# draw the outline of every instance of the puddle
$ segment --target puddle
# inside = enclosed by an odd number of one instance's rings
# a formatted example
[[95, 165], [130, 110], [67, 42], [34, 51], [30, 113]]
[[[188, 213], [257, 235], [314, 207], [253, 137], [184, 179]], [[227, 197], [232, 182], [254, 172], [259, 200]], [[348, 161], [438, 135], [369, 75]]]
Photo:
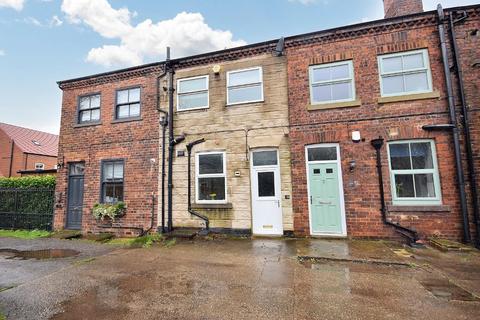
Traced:
[[299, 260], [299, 263], [308, 269], [323, 271], [346, 271], [358, 273], [377, 274], [390, 274], [395, 273], [402, 269], [406, 269], [409, 267], [398, 265], [380, 264], [363, 262], [347, 261], [339, 261], [323, 259], [313, 260], [304, 259], [306, 260]]
[[471, 301], [480, 301], [479, 299], [467, 291], [449, 281], [445, 279], [427, 279], [420, 282], [424, 288], [431, 292], [435, 297], [442, 299], [448, 300]]
[[34, 259], [38, 260], [63, 258], [77, 256], [80, 252], [75, 250], [69, 249], [54, 249], [32, 250], [26, 250], [26, 251], [11, 249], [0, 249], [0, 256], [6, 256], [6, 259], [16, 259], [23, 260]]

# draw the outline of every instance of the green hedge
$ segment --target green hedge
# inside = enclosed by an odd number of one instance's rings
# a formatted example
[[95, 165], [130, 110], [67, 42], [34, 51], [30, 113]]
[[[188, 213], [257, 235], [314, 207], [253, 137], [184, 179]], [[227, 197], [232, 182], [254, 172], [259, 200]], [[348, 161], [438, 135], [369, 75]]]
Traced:
[[16, 177], [6, 178], [0, 177], [0, 188], [20, 188], [25, 189], [23, 188], [44, 189], [54, 189], [56, 182], [56, 177], [52, 175], [48, 175], [44, 176], [38, 176]]

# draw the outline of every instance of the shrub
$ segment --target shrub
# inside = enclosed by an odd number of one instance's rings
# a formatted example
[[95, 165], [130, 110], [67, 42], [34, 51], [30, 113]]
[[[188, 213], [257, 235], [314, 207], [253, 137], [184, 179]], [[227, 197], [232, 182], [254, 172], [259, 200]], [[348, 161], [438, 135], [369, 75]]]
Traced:
[[117, 218], [122, 216], [124, 215], [126, 210], [126, 206], [124, 202], [117, 202], [119, 203], [111, 204], [105, 204], [97, 203], [93, 206], [92, 211], [93, 216], [98, 220], [102, 220], [102, 222], [105, 218], [109, 218], [113, 221]]
[[11, 188], [23, 188], [23, 189], [27, 188], [48, 189], [54, 189], [56, 184], [56, 177], [52, 175], [48, 175], [44, 176], [38, 176], [16, 177], [12, 177], [8, 178], [4, 177], [0, 177], [0, 188], [8, 189]]

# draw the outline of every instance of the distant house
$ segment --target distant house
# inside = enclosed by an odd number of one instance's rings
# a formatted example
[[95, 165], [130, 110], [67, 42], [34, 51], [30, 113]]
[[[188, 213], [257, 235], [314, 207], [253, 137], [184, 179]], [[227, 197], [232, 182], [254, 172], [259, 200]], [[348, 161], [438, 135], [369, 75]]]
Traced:
[[9, 177], [29, 175], [48, 174], [56, 173], [56, 169], [58, 148], [58, 135], [48, 133], [3, 123], [0, 123], [0, 177]]

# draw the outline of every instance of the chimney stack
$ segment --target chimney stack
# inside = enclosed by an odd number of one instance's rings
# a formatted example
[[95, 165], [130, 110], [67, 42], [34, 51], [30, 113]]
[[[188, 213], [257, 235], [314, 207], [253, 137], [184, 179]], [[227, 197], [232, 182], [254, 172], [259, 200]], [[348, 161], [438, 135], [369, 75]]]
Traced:
[[418, 13], [423, 12], [423, 5], [422, 0], [383, 0], [384, 4], [384, 18], [389, 18], [401, 16]]

